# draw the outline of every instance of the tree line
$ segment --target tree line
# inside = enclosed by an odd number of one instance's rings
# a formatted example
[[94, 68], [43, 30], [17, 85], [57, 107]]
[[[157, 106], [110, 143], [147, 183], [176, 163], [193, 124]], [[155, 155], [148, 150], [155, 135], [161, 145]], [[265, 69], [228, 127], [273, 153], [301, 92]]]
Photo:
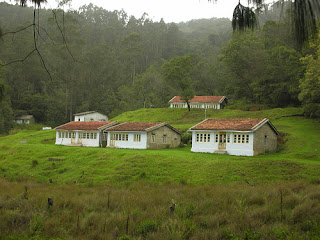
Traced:
[[[36, 54], [30, 54], [34, 44], [33, 29], [29, 27], [23, 31], [18, 31], [32, 23], [33, 8], [0, 3], [0, 24], [3, 33], [12, 32], [3, 36], [0, 45], [0, 60], [3, 64], [0, 68], [1, 107], [0, 128], [3, 133], [11, 127], [12, 117], [24, 114], [33, 114], [38, 122], [54, 126], [72, 120], [73, 113], [91, 110], [95, 110], [113, 117], [125, 111], [148, 107], [166, 107], [169, 100], [175, 95], [227, 95], [229, 99], [248, 103], [265, 104], [273, 107], [298, 106], [303, 103], [310, 117], [319, 115], [319, 105], [316, 101], [317, 97], [307, 92], [310, 87], [314, 87], [308, 70], [315, 64], [310, 62], [317, 58], [319, 42], [313, 39], [313, 43], [301, 50], [297, 48], [292, 40], [292, 33], [287, 26], [289, 20], [285, 18], [280, 22], [276, 22], [280, 11], [275, 5], [266, 13], [259, 15], [262, 23], [260, 30], [232, 33], [230, 19], [208, 19], [194, 20], [184, 23], [166, 23], [162, 20], [154, 22], [145, 14], [138, 19], [129, 15], [124, 11], [108, 11], [91, 4], [81, 7], [78, 11], [66, 12], [56, 10], [54, 16], [50, 10], [40, 9], [38, 13], [39, 25], [37, 39], [37, 44], [43, 63]], [[8, 64], [18, 60], [15, 64]]]

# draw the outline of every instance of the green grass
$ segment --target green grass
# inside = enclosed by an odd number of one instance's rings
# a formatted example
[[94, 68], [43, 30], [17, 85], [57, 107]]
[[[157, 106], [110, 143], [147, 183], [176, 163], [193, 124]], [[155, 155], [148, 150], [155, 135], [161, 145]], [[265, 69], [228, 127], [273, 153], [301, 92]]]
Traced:
[[[173, 149], [153, 150], [138, 150], [76, 147], [58, 146], [54, 145], [55, 130], [38, 131], [32, 130], [22, 130], [17, 133], [0, 138], [0, 177], [14, 181], [30, 180], [38, 182], [48, 182], [49, 177], [56, 183], [71, 183], [76, 182], [81, 185], [90, 186], [97, 184], [127, 185], [143, 179], [151, 182], [160, 183], [177, 182], [206, 185], [249, 181], [250, 182], [269, 182], [293, 180], [318, 181], [320, 170], [320, 126], [319, 121], [298, 117], [275, 118], [284, 115], [301, 113], [302, 109], [292, 108], [285, 109], [273, 109], [260, 111], [214, 110], [207, 111], [207, 117], [226, 118], [238, 118], [242, 117], [255, 118], [268, 117], [279, 131], [286, 134], [285, 139], [285, 144], [282, 151], [253, 157], [245, 157], [197, 153], [191, 153], [190, 147]], [[183, 131], [194, 125], [203, 119], [204, 110], [194, 109], [190, 113], [183, 109], [142, 109], [137, 111], [124, 113], [113, 119], [120, 122], [129, 121], [164, 121]], [[60, 158], [64, 161], [49, 161], [49, 158]]]

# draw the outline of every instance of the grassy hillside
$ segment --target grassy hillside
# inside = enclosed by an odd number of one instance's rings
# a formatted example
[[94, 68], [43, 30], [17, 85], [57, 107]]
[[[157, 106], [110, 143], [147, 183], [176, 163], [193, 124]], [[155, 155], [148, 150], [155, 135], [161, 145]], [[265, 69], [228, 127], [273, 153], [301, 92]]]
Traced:
[[[105, 183], [116, 185], [126, 185], [142, 179], [158, 183], [173, 182], [180, 182], [194, 184], [210, 184], [251, 181], [256, 182], [267, 182], [291, 180], [297, 180], [318, 181], [320, 170], [320, 126], [319, 121], [297, 117], [274, 118], [284, 115], [301, 113], [301, 109], [291, 108], [249, 112], [245, 111], [221, 110], [213, 110], [207, 111], [207, 117], [226, 118], [237, 118], [241, 117], [256, 118], [268, 117], [280, 132], [286, 133], [284, 147], [280, 152], [252, 157], [242, 157], [210, 154], [190, 153], [190, 146], [185, 148], [156, 150], [139, 150], [75, 147], [58, 146], [54, 145], [55, 130], [44, 131], [24, 130], [12, 135], [0, 137], [0, 176], [10, 180], [30, 180], [40, 182], [47, 182], [50, 177], [56, 183], [76, 183], [88, 186]], [[137, 111], [125, 113], [113, 119], [120, 122], [129, 121], [164, 121], [183, 131], [202, 120], [205, 112], [198, 109], [188, 112], [184, 109], [142, 109]], [[56, 158], [63, 161], [49, 161], [49, 158]]]

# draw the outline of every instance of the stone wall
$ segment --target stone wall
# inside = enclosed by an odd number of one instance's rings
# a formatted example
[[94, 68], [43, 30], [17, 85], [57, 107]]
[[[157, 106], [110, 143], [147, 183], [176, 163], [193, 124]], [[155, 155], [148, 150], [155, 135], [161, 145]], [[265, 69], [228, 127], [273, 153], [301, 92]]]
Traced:
[[254, 143], [253, 145], [254, 155], [258, 155], [259, 154], [264, 153], [267, 151], [272, 151], [276, 150], [277, 146], [277, 136], [276, 134], [271, 128], [268, 124], [264, 124], [264, 125], [254, 132]]
[[[153, 131], [147, 133], [147, 148], [155, 149], [168, 148], [173, 148], [178, 147], [181, 141], [181, 135], [174, 131], [168, 127], [167, 126], [163, 126]], [[155, 137], [155, 141], [153, 144], [152, 139], [152, 135], [156, 136]], [[163, 140], [163, 136], [166, 136], [166, 141], [164, 144]]]

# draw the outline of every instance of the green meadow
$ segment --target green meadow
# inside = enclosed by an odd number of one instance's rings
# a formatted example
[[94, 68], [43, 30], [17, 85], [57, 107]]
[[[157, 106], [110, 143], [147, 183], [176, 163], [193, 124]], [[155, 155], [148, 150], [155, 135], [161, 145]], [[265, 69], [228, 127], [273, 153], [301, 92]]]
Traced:
[[[226, 110], [207, 110], [207, 118], [269, 118], [282, 135], [282, 139], [278, 151], [253, 157], [245, 157], [198, 153], [191, 153], [190, 146], [174, 149], [146, 150], [96, 148], [58, 146], [54, 144], [55, 130], [23, 130], [11, 135], [0, 137], [0, 176], [11, 181], [31, 180], [35, 182], [46, 182], [50, 179], [59, 184], [71, 183], [75, 182], [80, 185], [91, 186], [98, 184], [109, 184], [117, 186], [127, 185], [142, 179], [157, 183], [184, 182], [190, 184], [200, 185], [227, 183], [232, 183], [248, 181], [255, 182], [269, 182], [294, 180], [318, 181], [320, 170], [320, 125], [318, 120], [307, 119], [301, 116], [289, 117], [280, 117], [290, 115], [301, 114], [301, 109], [295, 108], [285, 108], [256, 111]], [[184, 109], [142, 109], [131, 112], [127, 112], [113, 119], [118, 122], [133, 121], [165, 121], [184, 133], [187, 129], [204, 119], [204, 110], [194, 109], [189, 113]]]
[[[0, 137], [0, 239], [18, 240], [23, 239], [41, 240], [90, 239], [138, 240], [147, 239], [231, 239], [235, 240], [256, 239], [319, 239], [320, 231], [320, 138], [320, 121], [301, 117], [302, 110], [298, 108], [285, 108], [253, 111], [229, 110], [208, 110], [205, 115], [209, 118], [269, 118], [281, 134], [277, 151], [251, 157], [232, 156], [200, 153], [192, 153], [190, 143], [186, 146], [174, 149], [144, 150], [55, 146], [55, 130], [40, 130], [41, 126], [29, 126], [22, 130], [13, 130], [9, 135]], [[183, 109], [141, 109], [122, 114], [112, 120], [120, 122], [131, 121], [165, 121], [181, 131], [186, 139], [186, 130], [204, 119], [205, 111], [193, 108], [190, 113]], [[53, 198], [53, 206], [47, 205], [48, 197]], [[169, 207], [176, 204], [173, 212]]]

